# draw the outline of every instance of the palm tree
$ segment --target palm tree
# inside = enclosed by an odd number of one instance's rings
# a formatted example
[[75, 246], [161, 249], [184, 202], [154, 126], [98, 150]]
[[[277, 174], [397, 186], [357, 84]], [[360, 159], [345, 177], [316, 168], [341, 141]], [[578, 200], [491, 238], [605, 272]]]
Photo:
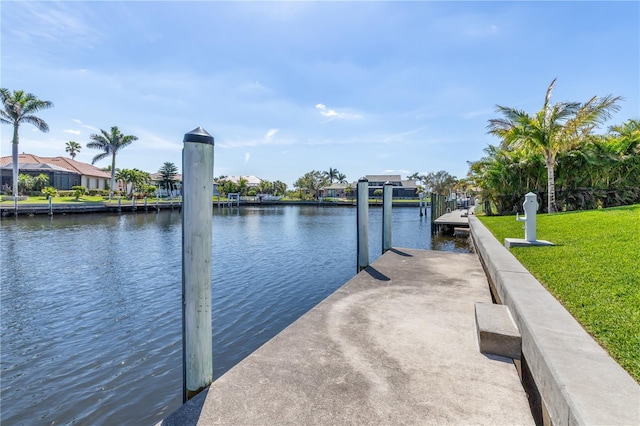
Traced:
[[77, 154], [81, 151], [81, 145], [78, 143], [74, 141], [68, 141], [67, 143], [66, 141], [66, 146], [65, 151], [70, 154], [70, 155], [73, 160]]
[[242, 196], [246, 195], [246, 194], [248, 190], [248, 180], [242, 176], [240, 176], [238, 180], [237, 186], [239, 194]]
[[112, 155], [111, 174], [109, 200], [111, 200], [113, 195], [113, 190], [115, 183], [115, 165], [117, 152], [121, 149], [129, 145], [138, 138], [132, 135], [123, 135], [116, 125], [111, 128], [111, 133], [101, 129], [101, 134], [94, 134], [90, 135], [91, 142], [87, 143], [87, 148], [105, 151], [95, 156], [92, 160], [92, 164], [109, 156]]
[[348, 182], [345, 174], [341, 173], [338, 173], [336, 177], [337, 182], [341, 184], [347, 184]]
[[334, 169], [330, 167], [328, 171], [323, 172], [323, 174], [328, 180], [329, 178], [329, 183], [333, 183], [333, 181], [337, 179], [340, 172], [336, 169]]
[[[49, 125], [43, 120], [33, 114], [41, 110], [49, 108], [53, 106], [53, 102], [40, 100], [34, 95], [20, 90], [11, 92], [5, 88], [0, 88], [0, 97], [3, 109], [0, 109], [0, 122], [8, 124], [12, 124], [14, 129], [12, 144], [13, 194], [15, 198], [18, 194], [18, 177], [19, 171], [18, 154], [19, 134], [18, 130], [21, 123], [30, 123], [43, 132], [49, 132]], [[17, 209], [17, 197], [15, 199], [15, 205]]]
[[562, 102], [551, 105], [550, 99], [556, 80], [555, 78], [548, 87], [542, 109], [532, 116], [524, 111], [498, 105], [496, 111], [505, 117], [489, 120], [488, 133], [493, 134], [502, 138], [504, 147], [512, 146], [521, 147], [532, 153], [539, 153], [543, 155], [547, 172], [548, 213], [555, 212], [555, 180], [554, 171], [558, 154], [569, 150], [580, 144], [583, 139], [592, 132], [595, 127], [610, 118], [612, 113], [621, 109], [616, 103], [623, 98], [609, 95], [601, 99], [595, 96], [583, 104], [576, 102]]
[[277, 180], [273, 183], [273, 191], [274, 195], [284, 195], [286, 194], [287, 186], [284, 182]]

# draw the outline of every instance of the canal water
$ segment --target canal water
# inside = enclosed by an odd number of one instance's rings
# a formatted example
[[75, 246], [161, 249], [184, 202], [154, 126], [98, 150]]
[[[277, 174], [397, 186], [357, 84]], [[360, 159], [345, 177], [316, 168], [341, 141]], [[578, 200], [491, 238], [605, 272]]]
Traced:
[[[182, 381], [181, 337], [181, 214], [177, 210], [120, 215], [84, 215], [4, 219], [0, 223], [1, 333], [0, 337], [1, 385], [0, 423], [4, 425], [113, 424], [154, 425], [181, 405]], [[356, 209], [347, 207], [275, 206], [214, 209], [213, 228], [212, 296], [214, 377], [220, 376], [355, 275], [356, 269]], [[393, 208], [393, 247], [469, 252], [466, 240], [431, 236], [429, 218], [419, 216], [418, 208]], [[370, 208], [370, 261], [380, 256], [382, 209]]]

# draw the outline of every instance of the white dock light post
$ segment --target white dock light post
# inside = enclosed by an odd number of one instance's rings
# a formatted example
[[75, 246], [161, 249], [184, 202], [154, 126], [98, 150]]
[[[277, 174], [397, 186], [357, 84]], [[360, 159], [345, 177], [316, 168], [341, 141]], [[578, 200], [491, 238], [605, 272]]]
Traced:
[[184, 135], [183, 159], [182, 242], [183, 352], [183, 403], [190, 399], [213, 382], [211, 305], [212, 207], [211, 197], [213, 185], [214, 138], [200, 127]]
[[390, 182], [386, 182], [383, 187], [383, 217], [382, 230], [383, 234], [382, 239], [382, 252], [383, 254], [387, 251], [392, 248], [392, 227], [391, 223], [392, 213], [392, 207], [393, 187]]
[[368, 202], [369, 196], [368, 180], [366, 178], [362, 178], [358, 181], [357, 192], [357, 271], [358, 273], [364, 269], [369, 265], [369, 255], [368, 248], [369, 242], [368, 233], [368, 216], [369, 206]]

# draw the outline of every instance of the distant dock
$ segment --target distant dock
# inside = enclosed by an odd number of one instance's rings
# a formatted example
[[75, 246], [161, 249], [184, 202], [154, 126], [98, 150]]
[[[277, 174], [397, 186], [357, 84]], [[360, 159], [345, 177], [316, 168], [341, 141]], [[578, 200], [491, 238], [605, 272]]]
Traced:
[[477, 255], [398, 248], [389, 251], [322, 302], [217, 380], [208, 388], [164, 420], [163, 425], [221, 424], [226, 425], [327, 425], [346, 424], [379, 425], [402, 424], [535, 424], [514, 363], [510, 359], [483, 355], [478, 349], [474, 313], [474, 302], [492, 303], [487, 280]]
[[459, 209], [444, 213], [444, 214], [436, 218], [433, 222], [434, 231], [449, 231], [449, 233], [459, 231], [466, 231], [468, 234], [469, 222], [468, 218], [469, 210], [466, 208], [462, 209]]

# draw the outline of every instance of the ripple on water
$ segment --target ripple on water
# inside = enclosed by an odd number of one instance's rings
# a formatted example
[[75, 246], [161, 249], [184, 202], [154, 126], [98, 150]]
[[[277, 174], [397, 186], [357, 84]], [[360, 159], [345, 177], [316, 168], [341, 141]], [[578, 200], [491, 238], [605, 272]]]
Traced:
[[[155, 424], [181, 404], [182, 379], [181, 340], [181, 215], [175, 211], [145, 214], [38, 217], [1, 222], [0, 233], [1, 285], [2, 407], [0, 421], [4, 424]], [[214, 377], [220, 376], [348, 280], [355, 274], [355, 210], [350, 208], [276, 207], [214, 210], [212, 287]], [[431, 244], [429, 223], [418, 218], [417, 209], [394, 209], [394, 245], [401, 247], [429, 248]], [[381, 209], [371, 209], [370, 236], [381, 233]], [[446, 250], [465, 250], [455, 241], [437, 240], [438, 248]], [[379, 254], [380, 242], [371, 237], [370, 254], [372, 262]]]

